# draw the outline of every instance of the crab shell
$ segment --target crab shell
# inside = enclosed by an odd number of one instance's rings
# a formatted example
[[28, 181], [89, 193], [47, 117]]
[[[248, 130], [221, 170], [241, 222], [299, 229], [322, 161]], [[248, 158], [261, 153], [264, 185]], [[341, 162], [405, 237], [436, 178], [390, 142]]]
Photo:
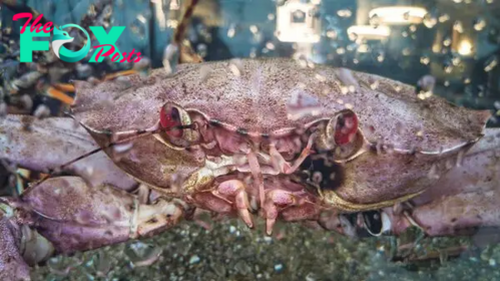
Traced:
[[[436, 96], [422, 100], [417, 97], [414, 87], [392, 80], [374, 75], [324, 66], [309, 68], [301, 67], [296, 61], [288, 59], [271, 59], [267, 60], [239, 60], [180, 65], [176, 73], [168, 75], [163, 69], [154, 70], [148, 78], [137, 75], [96, 85], [85, 82], [76, 82], [77, 95], [73, 110], [75, 118], [82, 123], [102, 147], [110, 142], [112, 133], [150, 128], [158, 124], [160, 108], [167, 102], [176, 103], [189, 112], [200, 112], [209, 119], [240, 129], [249, 134], [268, 134], [272, 137], [289, 128], [301, 128], [318, 120], [328, 120], [342, 110], [349, 108], [356, 113], [359, 120], [359, 132], [363, 135], [364, 150], [359, 156], [341, 165], [341, 181], [334, 186], [326, 186], [325, 201], [345, 211], [371, 209], [385, 202], [389, 205], [402, 198], [409, 198], [423, 191], [457, 163], [464, 152], [482, 136], [485, 124], [490, 115], [488, 111], [474, 111], [455, 106]], [[134, 151], [116, 164], [135, 178], [156, 188], [167, 190], [171, 187], [174, 173], [188, 175], [205, 165], [205, 156], [169, 148], [151, 136], [146, 136], [135, 142]], [[290, 109], [297, 97], [314, 104], [316, 109], [307, 115], [291, 118]]]

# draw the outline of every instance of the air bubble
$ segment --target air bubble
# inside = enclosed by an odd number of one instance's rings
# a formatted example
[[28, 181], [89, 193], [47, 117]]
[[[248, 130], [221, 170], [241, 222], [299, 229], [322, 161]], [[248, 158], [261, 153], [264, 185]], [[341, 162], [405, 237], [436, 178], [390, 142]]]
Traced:
[[174, 73], [176, 70], [177, 63], [179, 58], [179, 49], [176, 45], [172, 44], [168, 44], [164, 51], [163, 58], [163, 64], [164, 68], [168, 75], [169, 74]]
[[427, 175], [429, 179], [431, 179], [435, 180], [440, 178], [438, 171], [438, 168], [436, 164], [432, 164], [431, 168], [428, 173], [428, 175]]
[[489, 72], [495, 68], [498, 64], [498, 58], [495, 56], [492, 57], [486, 61], [484, 70], [485, 72]]
[[444, 68], [445, 73], [449, 73], [448, 74], [452, 72], [453, 70], [453, 66], [451, 65], [445, 65]]
[[211, 73], [212, 70], [211, 67], [207, 66], [208, 65], [203, 65], [200, 69], [200, 79], [202, 82], [206, 81], [209, 77]]
[[426, 75], [422, 77], [421, 77], [417, 83], [418, 86], [424, 91], [428, 92], [428, 91], [432, 92], [436, 83], [436, 78], [431, 75]]
[[494, 107], [498, 110], [500, 110], [500, 101], [495, 101], [494, 103]]
[[448, 47], [450, 46], [452, 41], [450, 37], [448, 36], [443, 40], [442, 44], [443, 42], [443, 46]]
[[380, 52], [377, 56], [377, 60], [380, 64], [381, 63], [385, 60], [385, 56], [383, 52]]
[[352, 15], [352, 11], [351, 11], [347, 9], [343, 9], [338, 11], [337, 10], [337, 15], [342, 18], [350, 18]]
[[446, 21], [450, 20], [450, 16], [448, 14], [444, 14], [439, 17], [439, 22], [442, 23], [446, 22]]
[[485, 20], [481, 18], [478, 18], [474, 20], [474, 29], [477, 31], [482, 31], [486, 26], [486, 22]]
[[374, 14], [369, 20], [369, 24], [374, 27], [378, 27], [380, 25], [381, 21], [380, 17], [376, 14]]
[[133, 34], [138, 38], [142, 40], [145, 39], [146, 33], [147, 35], [145, 23], [143, 21], [142, 23], [143, 16], [139, 15], [138, 17], [134, 19], [134, 20], [130, 25], [130, 29]]
[[243, 64], [241, 60], [239, 59], [232, 59], [229, 66], [232, 73], [237, 77], [241, 76], [241, 75], [243, 71]]
[[252, 47], [250, 51], [249, 57], [252, 58], [256, 58], [257, 56], [257, 49], [254, 47]]
[[140, 73], [140, 74], [142, 77], [146, 77], [149, 75], [151, 68], [151, 62], [149, 58], [143, 57], [141, 60], [133, 65], [133, 69]]
[[255, 25], [251, 25], [249, 29], [250, 29], [250, 31], [254, 34], [258, 33], [259, 30], [257, 26]]
[[348, 36], [349, 40], [354, 41], [356, 41], [358, 39], [358, 35], [354, 32], [350, 32], [349, 34], [348, 32]]
[[432, 28], [437, 24], [438, 20], [437, 18], [429, 13], [425, 15], [423, 19], [423, 22], [426, 27], [430, 29], [431, 28]]
[[326, 32], [326, 36], [331, 39], [336, 39], [338, 35], [336, 31], [334, 30], [329, 30]]
[[463, 33], [464, 29], [463, 30], [463, 26], [461, 21], [456, 21], [453, 26], [453, 29], [459, 33]]
[[197, 52], [201, 57], [205, 58], [207, 56], [208, 52], [207, 50], [208, 48], [206, 44], [205, 44], [202, 43], [197, 45]]
[[229, 38], [233, 38], [235, 36], [236, 32], [236, 28], [234, 24], [232, 24], [229, 28], [227, 34], [227, 35]]
[[428, 65], [430, 62], [430, 57], [426, 55], [422, 56], [420, 59], [420, 63], [422, 63], [424, 65]]

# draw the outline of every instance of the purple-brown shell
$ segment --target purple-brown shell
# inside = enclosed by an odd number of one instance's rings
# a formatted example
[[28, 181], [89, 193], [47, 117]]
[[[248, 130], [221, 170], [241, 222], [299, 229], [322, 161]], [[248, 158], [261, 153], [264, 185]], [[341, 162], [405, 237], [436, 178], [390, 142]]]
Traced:
[[[98, 130], [124, 131], [134, 129], [144, 129], [152, 126], [158, 121], [160, 108], [167, 101], [175, 102], [186, 109], [197, 109], [211, 118], [251, 131], [267, 133], [283, 128], [296, 126], [321, 117], [329, 117], [348, 106], [358, 115], [362, 131], [369, 140], [381, 140], [402, 149], [413, 149], [423, 151], [436, 151], [457, 146], [477, 140], [481, 135], [489, 113], [482, 111], [474, 111], [452, 105], [443, 99], [435, 96], [422, 100], [417, 97], [414, 87], [379, 76], [324, 66], [317, 66], [313, 69], [301, 67], [296, 61], [288, 59], [271, 59], [267, 60], [240, 60], [238, 76], [232, 72], [231, 62], [227, 61], [180, 65], [177, 72], [170, 76], [162, 69], [154, 70], [150, 76], [144, 78], [136, 75], [121, 80], [105, 82], [95, 86], [86, 82], [76, 82], [77, 97], [73, 110], [79, 120], [88, 127]], [[291, 120], [287, 116], [287, 105], [292, 97], [297, 94], [314, 97], [322, 108], [320, 115]], [[350, 88], [355, 91], [344, 94], [342, 87]]]
[[[370, 151], [343, 166], [344, 179], [340, 186], [332, 187], [342, 199], [355, 203], [370, 203], [391, 200], [401, 196], [421, 191], [437, 180], [432, 174], [434, 169], [438, 176], [447, 171], [452, 160], [456, 162], [457, 154], [469, 147], [482, 136], [485, 124], [490, 115], [488, 111], [475, 111], [455, 106], [434, 95], [421, 101], [413, 87], [396, 81], [370, 74], [356, 72], [345, 69], [320, 66], [313, 68], [303, 68], [296, 61], [288, 59], [270, 59], [266, 60], [254, 60], [228, 61], [180, 65], [176, 73], [168, 76], [163, 69], [154, 70], [148, 78], [137, 75], [96, 85], [85, 82], [77, 82], [77, 96], [73, 111], [77, 119], [93, 132], [95, 138], [98, 131], [119, 132], [151, 128], [158, 122], [160, 109], [165, 102], [173, 102], [188, 110], [197, 110], [212, 120], [216, 120], [250, 132], [271, 133], [286, 128], [295, 128], [321, 118], [331, 118], [342, 109], [351, 108], [358, 116], [360, 129], [367, 140], [375, 147], [379, 144], [385, 144], [398, 153], [381, 154]], [[148, 179], [150, 184], [166, 187], [167, 183], [161, 183], [162, 172], [161, 167], [168, 161], [167, 166], [185, 168], [177, 159], [182, 159], [188, 166], [186, 174], [204, 164], [191, 155], [159, 145], [153, 150], [151, 145], [158, 142], [151, 137], [147, 139], [148, 144], [147, 155], [136, 156], [149, 164], [151, 171], [129, 161], [119, 166], [137, 178]], [[297, 104], [298, 96], [315, 107], [315, 116], [308, 115], [297, 119], [290, 118], [292, 106]]]

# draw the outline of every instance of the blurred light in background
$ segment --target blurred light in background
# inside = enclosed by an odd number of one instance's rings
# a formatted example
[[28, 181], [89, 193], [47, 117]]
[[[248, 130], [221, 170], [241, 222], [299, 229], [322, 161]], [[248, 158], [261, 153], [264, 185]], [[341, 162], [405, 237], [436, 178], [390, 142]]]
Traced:
[[368, 25], [358, 25], [356, 26], [352, 26], [347, 29], [347, 32], [350, 38], [355, 38], [356, 41], [361, 40], [381, 40], [385, 39], [390, 36], [391, 32], [390, 28], [386, 26], [380, 26], [376, 27]]
[[320, 41], [321, 27], [321, 22], [317, 14], [317, 6], [312, 3], [305, 3], [295, 0], [288, 1], [283, 5], [277, 7], [277, 27], [276, 34], [278, 39], [282, 42], [313, 43], [316, 43]]
[[462, 39], [459, 44], [458, 47], [457, 51], [460, 55], [464, 56], [468, 56], [472, 55], [473, 51], [472, 52], [473, 46], [470, 40], [466, 39]]
[[369, 18], [377, 18], [377, 20], [380, 24], [393, 25], [420, 24], [423, 20], [424, 16], [427, 14], [427, 10], [423, 8], [419, 7], [405, 6], [391, 6], [389, 7], [381, 7], [373, 9], [369, 13]]

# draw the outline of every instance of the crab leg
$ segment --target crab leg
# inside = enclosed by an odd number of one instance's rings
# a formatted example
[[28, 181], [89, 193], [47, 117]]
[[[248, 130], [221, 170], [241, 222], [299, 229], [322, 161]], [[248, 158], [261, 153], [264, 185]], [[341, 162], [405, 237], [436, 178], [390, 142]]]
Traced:
[[227, 196], [234, 196], [236, 208], [238, 209], [238, 213], [240, 217], [245, 223], [248, 227], [253, 228], [253, 222], [249, 211], [250, 207], [250, 202], [249, 204], [248, 196], [245, 190], [245, 184], [238, 180], [229, 180], [221, 183], [218, 187], [215, 193], [216, 195], [219, 194]]
[[[54, 118], [38, 119], [32, 116], [10, 115], [0, 119], [0, 159], [5, 159], [22, 167], [39, 172], [47, 172], [47, 169], [53, 170], [86, 153], [98, 148], [94, 141], [86, 131], [69, 118]], [[132, 190], [136, 185], [135, 181], [120, 170], [116, 166], [102, 151], [69, 165], [67, 170], [90, 179], [97, 184], [101, 182], [108, 183], [125, 190]]]
[[266, 202], [264, 206], [264, 210], [266, 221], [266, 234], [271, 236], [273, 229], [274, 225], [278, 217], [280, 211], [278, 206], [291, 206], [295, 204], [296, 200], [293, 194], [289, 192], [282, 190], [270, 190], [266, 195]]
[[265, 192], [263, 180], [263, 176], [261, 172], [260, 166], [256, 155], [254, 152], [249, 152], [247, 156], [248, 157], [248, 161], [252, 175], [258, 187], [259, 193], [260, 206], [263, 206], [265, 202]]
[[188, 204], [192, 199], [197, 206], [203, 209], [223, 214], [233, 213], [235, 207], [240, 217], [250, 229], [255, 225], [254, 224], [251, 215], [249, 211], [250, 205], [246, 189], [246, 185], [241, 180], [235, 179], [229, 179], [215, 185], [216, 186], [211, 185], [206, 189], [204, 191], [202, 186], [198, 186], [196, 192], [194, 192], [188, 196]]
[[306, 146], [302, 151], [298, 158], [294, 162], [293, 164], [288, 163], [279, 152], [276, 148], [275, 144], [271, 143], [270, 146], [270, 151], [271, 161], [273, 166], [279, 173], [290, 174], [295, 172], [309, 155], [311, 152], [312, 144], [313, 146], [314, 135], [309, 137], [308, 142]]

